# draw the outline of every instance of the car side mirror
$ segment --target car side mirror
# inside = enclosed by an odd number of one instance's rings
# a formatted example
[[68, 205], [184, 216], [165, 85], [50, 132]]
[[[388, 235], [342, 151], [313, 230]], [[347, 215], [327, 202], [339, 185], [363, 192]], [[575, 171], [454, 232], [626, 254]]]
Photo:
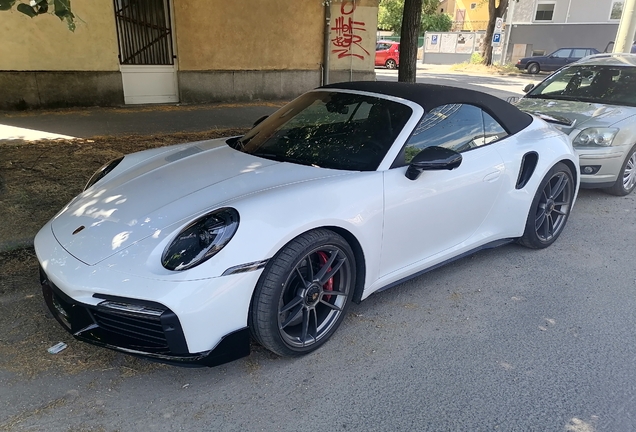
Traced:
[[253, 127], [257, 126], [259, 124], [269, 117], [268, 115], [264, 115], [258, 119], [253, 123]]
[[529, 84], [527, 84], [523, 89], [524, 93], [527, 93], [535, 87], [535, 84], [531, 83]]
[[440, 170], [451, 170], [459, 167], [462, 161], [462, 157], [461, 154], [453, 150], [441, 147], [433, 146], [424, 149], [415, 156], [410, 163], [405, 174], [406, 177], [411, 180], [415, 180], [420, 176], [423, 171]]

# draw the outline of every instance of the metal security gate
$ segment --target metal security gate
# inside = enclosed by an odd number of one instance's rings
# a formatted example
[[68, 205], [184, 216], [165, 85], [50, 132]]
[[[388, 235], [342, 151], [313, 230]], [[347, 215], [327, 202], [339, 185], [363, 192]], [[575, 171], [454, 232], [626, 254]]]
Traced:
[[119, 48], [119, 57], [123, 83], [126, 104], [178, 102], [175, 58], [169, 0], [114, 0], [114, 6]]

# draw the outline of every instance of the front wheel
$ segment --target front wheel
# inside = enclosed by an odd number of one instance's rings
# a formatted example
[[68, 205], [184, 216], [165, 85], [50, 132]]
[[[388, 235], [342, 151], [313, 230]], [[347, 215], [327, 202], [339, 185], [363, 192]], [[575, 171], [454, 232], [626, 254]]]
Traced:
[[325, 229], [318, 229], [303, 234], [290, 242], [270, 260], [259, 281], [252, 299], [249, 316], [249, 326], [253, 337], [264, 347], [277, 354], [284, 356], [297, 356], [309, 353], [323, 345], [337, 329], [344, 317], [354, 291], [356, 270], [355, 257], [349, 245], [340, 235]]
[[636, 145], [629, 152], [622, 166], [617, 179], [613, 186], [605, 190], [610, 194], [618, 196], [624, 196], [630, 194], [634, 189], [636, 185]]
[[385, 67], [388, 69], [395, 69], [397, 68], [397, 64], [395, 60], [391, 59], [388, 59], [385, 64]]
[[540, 72], [540, 67], [538, 63], [532, 63], [527, 66], [527, 70], [529, 74], [536, 74]]
[[571, 170], [565, 163], [558, 163], [548, 172], [540, 184], [531, 205], [523, 236], [519, 239], [519, 243], [527, 247], [536, 249], [548, 247], [556, 240], [563, 230], [568, 219], [574, 196], [575, 187]]

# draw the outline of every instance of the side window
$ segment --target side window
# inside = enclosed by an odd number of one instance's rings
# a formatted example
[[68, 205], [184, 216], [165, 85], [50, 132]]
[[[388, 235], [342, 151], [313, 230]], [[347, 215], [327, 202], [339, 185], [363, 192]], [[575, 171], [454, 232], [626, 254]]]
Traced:
[[572, 50], [571, 58], [581, 58], [586, 56], [586, 53], [590, 50], [580, 49], [576, 49]]
[[552, 56], [552, 57], [563, 58], [568, 58], [570, 55], [571, 50], [569, 49], [562, 49], [564, 50], [559, 50], [555, 52]]
[[448, 148], [459, 152], [463, 152], [479, 146], [485, 144], [484, 123], [481, 109], [471, 105], [463, 104], [450, 104], [435, 108], [427, 113], [416, 128], [405, 146], [405, 160], [407, 164], [422, 150], [427, 147], [436, 146]]
[[505, 129], [494, 119], [487, 113], [482, 111], [484, 126], [485, 133], [484, 138], [484, 144], [488, 144], [502, 139], [508, 135]]

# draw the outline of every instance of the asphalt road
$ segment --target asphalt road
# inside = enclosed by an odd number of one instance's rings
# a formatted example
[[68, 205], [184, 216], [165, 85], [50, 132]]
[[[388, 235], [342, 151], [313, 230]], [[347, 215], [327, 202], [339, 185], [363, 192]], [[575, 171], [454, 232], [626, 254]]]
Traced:
[[620, 198], [584, 189], [579, 197], [564, 232], [555, 244], [546, 250], [529, 250], [514, 244], [478, 253], [382, 293], [375, 294], [358, 306], [354, 304], [340, 329], [326, 345], [313, 354], [297, 359], [280, 359], [260, 349], [247, 358], [213, 369], [156, 368], [128, 377], [117, 366], [71, 374], [53, 370], [31, 378], [0, 369], [0, 430], [68, 431], [73, 430], [128, 430], [293, 431], [524, 431], [620, 432], [636, 430], [636, 273], [634, 266], [636, 227], [636, 195]]
[[[503, 99], [513, 96], [519, 97], [524, 94], [522, 90], [528, 83], [538, 83], [546, 76], [542, 75], [535, 76], [527, 75], [501, 76], [499, 75], [475, 75], [458, 72], [451, 72], [442, 70], [442, 73], [438, 72], [436, 67], [431, 65], [430, 70], [421, 68], [417, 70], [416, 81], [419, 83], [426, 83], [459, 87], [485, 92], [494, 95]], [[376, 68], [376, 75], [378, 80], [387, 81], [397, 81], [398, 71], [380, 68]]]
[[[213, 369], [156, 368], [127, 378], [117, 366], [71, 374], [51, 370], [31, 379], [0, 370], [0, 430], [110, 430], [311, 431], [636, 431], [636, 331], [636, 274], [634, 267], [636, 195], [619, 199], [597, 191], [582, 191], [563, 235], [550, 249], [537, 251], [511, 245], [473, 255], [354, 305], [340, 329], [328, 343], [317, 352], [299, 359], [281, 359], [260, 350], [245, 359]], [[81, 343], [66, 338], [70, 345]]]

